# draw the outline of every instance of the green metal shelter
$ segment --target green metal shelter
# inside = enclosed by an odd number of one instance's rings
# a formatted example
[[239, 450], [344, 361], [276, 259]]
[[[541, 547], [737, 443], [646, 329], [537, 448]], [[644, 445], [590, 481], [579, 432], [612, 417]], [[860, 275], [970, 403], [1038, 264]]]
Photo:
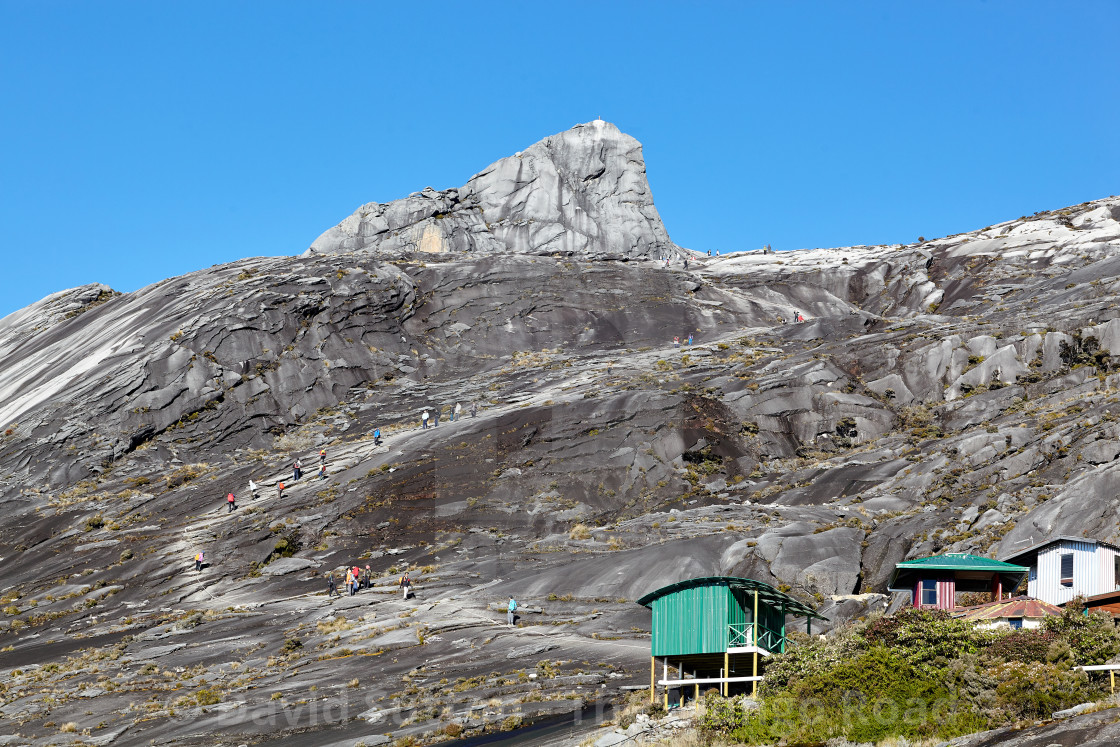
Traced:
[[[747, 578], [716, 576], [684, 580], [658, 589], [640, 598], [638, 603], [652, 610], [651, 679], [651, 700], [654, 696], [655, 683], [664, 686], [667, 700], [669, 688], [693, 684], [698, 694], [700, 684], [719, 685], [726, 695], [732, 683], [751, 682], [753, 691], [761, 678], [758, 674], [758, 657], [784, 652], [786, 645], [786, 617], [804, 617], [810, 632], [812, 619], [827, 620], [807, 605], [765, 583]], [[660, 684], [655, 681], [656, 660], [662, 657], [664, 676]], [[737, 671], [747, 670], [743, 655], [751, 655], [750, 675], [735, 676]], [[669, 679], [668, 670], [672, 664], [680, 676]]]

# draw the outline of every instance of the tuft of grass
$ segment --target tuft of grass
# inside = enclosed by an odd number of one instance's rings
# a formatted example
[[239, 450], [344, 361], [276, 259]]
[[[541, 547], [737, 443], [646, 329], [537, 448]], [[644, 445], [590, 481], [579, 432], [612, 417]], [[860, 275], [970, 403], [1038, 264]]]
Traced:
[[353, 627], [353, 624], [344, 617], [339, 615], [329, 620], [324, 620], [317, 623], [316, 627], [319, 633], [324, 634], [336, 633], [349, 630]]
[[164, 478], [168, 489], [173, 489], [192, 481], [209, 470], [209, 464], [205, 463], [196, 463], [183, 466], [171, 472]]
[[196, 692], [194, 698], [197, 704], [201, 706], [214, 705], [221, 702], [221, 694], [213, 690], [204, 688]]

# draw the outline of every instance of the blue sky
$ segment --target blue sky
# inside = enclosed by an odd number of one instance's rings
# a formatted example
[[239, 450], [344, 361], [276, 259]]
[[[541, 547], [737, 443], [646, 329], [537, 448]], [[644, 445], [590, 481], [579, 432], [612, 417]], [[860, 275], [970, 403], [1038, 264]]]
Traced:
[[169, 276], [248, 256], [295, 254], [364, 202], [392, 200], [424, 187], [457, 187], [491, 162], [599, 114], [642, 141], [654, 198], [672, 239], [693, 249], [795, 248], [905, 242], [979, 228], [1009, 218], [1120, 193], [1120, 55], [1115, 54], [1120, 2], [687, 3], [638, 2], [433, 4], [366, 2], [73, 2], [0, 0], [0, 240], [6, 266], [0, 277], [0, 316], [58, 290], [98, 280], [126, 292]]

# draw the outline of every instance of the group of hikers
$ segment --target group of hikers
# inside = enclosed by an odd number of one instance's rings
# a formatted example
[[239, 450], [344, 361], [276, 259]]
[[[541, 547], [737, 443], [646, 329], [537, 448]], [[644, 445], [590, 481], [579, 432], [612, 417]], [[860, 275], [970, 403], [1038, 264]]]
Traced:
[[[324, 448], [319, 454], [319, 460], [320, 464], [318, 472], [318, 479], [326, 479], [326, 453]], [[303, 474], [303, 468], [298, 456], [293, 465], [293, 482], [302, 478]]]
[[[427, 409], [424, 409], [421, 416], [421, 426], [425, 429], [432, 425], [438, 425], [441, 408], [434, 408], [434, 419]], [[326, 450], [322, 448], [319, 453], [319, 467], [317, 473], [318, 479], [322, 480], [327, 478]], [[303, 476], [303, 466], [301, 460], [297, 457], [292, 466], [293, 473], [292, 482], [299, 481]], [[450, 418], [452, 422], [461, 419], [463, 410], [462, 404], [457, 402], [450, 410]], [[258, 499], [259, 485], [250, 477], [248, 485], [249, 492], [253, 499]], [[237, 507], [237, 499], [235, 494], [231, 492], [227, 494], [228, 512], [233, 512]], [[278, 497], [282, 499], [287, 486], [283, 480], [279, 480], [276, 484]], [[373, 432], [375, 445], [381, 445], [381, 432], [379, 428]], [[472, 418], [477, 416], [478, 406], [476, 401], [470, 405], [470, 413]]]
[[687, 337], [683, 337], [677, 336], [673, 338], [673, 343], [675, 347], [681, 347], [682, 343], [688, 346], [693, 346], [693, 335], [689, 334]]
[[[421, 425], [425, 430], [430, 425], [438, 425], [441, 408], [435, 407], [434, 420], [428, 410], [424, 410], [421, 416]], [[317, 474], [318, 479], [323, 480], [327, 478], [326, 449], [321, 449], [319, 453], [319, 466]], [[293, 473], [292, 482], [299, 481], [303, 476], [303, 464], [297, 456], [292, 466]], [[460, 419], [463, 411], [462, 404], [457, 402], [450, 410], [450, 418], [452, 422]], [[228, 513], [232, 513], [237, 507], [237, 496], [231, 491], [226, 498]], [[258, 498], [260, 487], [250, 476], [248, 485], [249, 493], [254, 500]], [[278, 497], [283, 498], [286, 487], [284, 480], [279, 480], [276, 484]], [[381, 432], [379, 428], [374, 430], [374, 445], [381, 445]], [[472, 418], [477, 416], [478, 406], [476, 401], [470, 405], [470, 412]], [[200, 570], [201, 562], [196, 560], [196, 570]]]
[[[662, 262], [664, 267], [669, 268], [672, 257], [668, 256], [659, 257], [659, 261]], [[771, 245], [767, 244], [761, 250], [762, 254], [772, 254], [774, 250], [772, 249]], [[721, 256], [720, 250], [715, 250], [713, 256], [713, 251], [709, 249], [705, 252], [707, 257], [717, 256]], [[689, 260], [688, 256], [684, 256], [682, 260], [684, 268], [688, 269]]]
[[[671, 261], [671, 257], [666, 256], [660, 260], [664, 263], [664, 267], [666, 268], [670, 267]], [[683, 268], [687, 270], [689, 266], [689, 258], [686, 256], [682, 258]]]
[[[348, 596], [354, 596], [360, 589], [372, 589], [373, 571], [368, 563], [363, 569], [356, 565], [346, 568], [344, 573], [334, 569], [325, 573], [329, 597], [343, 596], [338, 587], [340, 579]], [[427, 408], [421, 414], [421, 426], [425, 429], [430, 425], [438, 425], [441, 407], [434, 407], [434, 418]], [[404, 600], [409, 599], [413, 584], [407, 571], [400, 579], [398, 585]], [[319, 451], [318, 479], [327, 479], [327, 457], [325, 448]], [[302, 461], [297, 456], [292, 465], [292, 481], [299, 481], [304, 475]], [[507, 608], [507, 621], [510, 626], [514, 625], [516, 617], [514, 613], [517, 608], [517, 602], [511, 596]], [[201, 572], [205, 566], [205, 551], [199, 551], [194, 558], [195, 572]], [[250, 477], [248, 483], [248, 490], [253, 500], [259, 497], [261, 486]], [[463, 405], [457, 402], [450, 410], [450, 419], [453, 422], [462, 418]], [[237, 496], [231, 492], [227, 494], [228, 511], [232, 513], [237, 507]], [[283, 497], [286, 486], [284, 480], [278, 480], [276, 484], [278, 497]], [[469, 409], [471, 417], [477, 417], [478, 409], [477, 402], [472, 402]], [[380, 428], [374, 431], [374, 443], [380, 446]], [[687, 340], [690, 345], [692, 340], [691, 334]]]
[[[363, 570], [357, 565], [346, 569], [342, 577], [347, 596], [354, 596], [361, 589], [372, 589], [372, 570], [368, 563]], [[336, 575], [336, 570], [331, 570], [324, 573], [327, 583], [329, 598], [342, 595], [338, 590], [338, 579]], [[400, 579], [398, 587], [403, 593], [403, 599], [407, 600], [411, 592], [412, 582], [407, 571]]]
[[[339, 574], [342, 578], [347, 596], [355, 596], [360, 589], [372, 590], [373, 574], [371, 567], [368, 563], [363, 569], [356, 565], [346, 568], [344, 574]], [[344, 596], [338, 589], [339, 571], [331, 570], [323, 574], [327, 583], [328, 598]], [[402, 593], [402, 600], [407, 601], [411, 593], [413, 584], [409, 573], [405, 571], [397, 584]], [[511, 595], [506, 607], [507, 615], [507, 623], [508, 627], [514, 627], [517, 619], [516, 612], [518, 604]], [[205, 563], [205, 553], [201, 551], [195, 555], [195, 571], [200, 573]]]
[[[326, 452], [324, 448], [319, 451], [319, 463], [318, 478], [322, 480], [327, 478]], [[293, 464], [293, 481], [298, 481], [303, 475], [303, 466], [298, 456]], [[259, 497], [260, 486], [250, 477], [248, 483], [248, 490], [253, 500]], [[234, 511], [237, 507], [237, 499], [235, 493], [229, 492], [227, 496], [228, 513]], [[284, 491], [286, 486], [283, 480], [278, 480], [277, 485], [277, 493], [279, 498], [283, 498]], [[380, 432], [378, 428], [376, 435], [379, 441]]]
[[[363, 570], [357, 565], [345, 569], [344, 585], [348, 596], [354, 596], [360, 588], [371, 589], [372, 579], [372, 568], [367, 564]], [[327, 580], [329, 597], [341, 596], [337, 589], [337, 581], [334, 569], [324, 574]]]
[[[438, 426], [441, 412], [441, 407], [434, 407], [434, 416], [426, 407], [421, 414], [421, 425], [422, 429], [426, 429], [430, 426]], [[455, 405], [449, 408], [449, 417], [451, 422], [461, 419], [463, 410], [462, 404], [456, 401]], [[472, 418], [477, 416], [478, 408], [476, 401], [470, 405], [470, 413]]]

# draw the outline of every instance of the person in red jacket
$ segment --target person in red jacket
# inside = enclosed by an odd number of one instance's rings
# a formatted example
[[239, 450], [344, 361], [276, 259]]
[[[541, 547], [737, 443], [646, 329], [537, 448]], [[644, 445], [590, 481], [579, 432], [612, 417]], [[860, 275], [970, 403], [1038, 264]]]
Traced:
[[229, 512], [232, 512], [236, 507], [236, 496], [232, 493], [227, 494], [227, 503], [229, 508]]

